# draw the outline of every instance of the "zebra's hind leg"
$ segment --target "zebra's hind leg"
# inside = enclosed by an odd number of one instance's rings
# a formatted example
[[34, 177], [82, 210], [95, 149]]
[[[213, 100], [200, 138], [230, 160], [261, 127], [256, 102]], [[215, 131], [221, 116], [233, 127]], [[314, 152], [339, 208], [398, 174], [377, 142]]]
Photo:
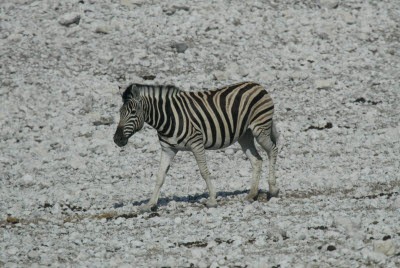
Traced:
[[251, 163], [252, 167], [252, 181], [250, 191], [245, 200], [253, 201], [257, 197], [258, 193], [258, 189], [261, 173], [262, 163], [262, 159], [256, 149], [254, 142], [254, 138], [250, 130], [247, 130], [245, 133], [238, 141], [243, 151], [249, 159]]
[[271, 197], [277, 197], [279, 193], [279, 190], [276, 185], [275, 168], [277, 158], [278, 150], [277, 144], [278, 134], [273, 123], [269, 127], [259, 128], [253, 131], [254, 136], [255, 136], [257, 141], [261, 146], [267, 153], [269, 160], [269, 179], [268, 177], [269, 191]]
[[162, 148], [161, 155], [161, 157], [159, 169], [157, 176], [157, 180], [156, 185], [153, 191], [153, 193], [149, 202], [140, 208], [141, 212], [147, 212], [151, 211], [152, 208], [157, 205], [158, 200], [161, 188], [165, 180], [165, 178], [171, 164], [171, 163], [177, 152], [177, 150], [170, 148]]
[[202, 144], [192, 147], [192, 151], [199, 167], [201, 175], [205, 181], [209, 192], [209, 199], [206, 204], [207, 207], [217, 207], [216, 196], [216, 192], [211, 182], [210, 173], [207, 166], [204, 147]]

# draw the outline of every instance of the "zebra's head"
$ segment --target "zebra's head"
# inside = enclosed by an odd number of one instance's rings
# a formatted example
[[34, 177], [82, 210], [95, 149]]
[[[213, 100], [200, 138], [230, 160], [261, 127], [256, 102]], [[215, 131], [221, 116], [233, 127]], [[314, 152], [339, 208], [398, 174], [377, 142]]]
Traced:
[[140, 100], [139, 90], [134, 84], [129, 86], [122, 95], [123, 104], [120, 110], [120, 120], [116, 131], [114, 135], [114, 142], [120, 147], [127, 145], [128, 140], [134, 133], [138, 131], [143, 127], [144, 123], [144, 118], [143, 109]]

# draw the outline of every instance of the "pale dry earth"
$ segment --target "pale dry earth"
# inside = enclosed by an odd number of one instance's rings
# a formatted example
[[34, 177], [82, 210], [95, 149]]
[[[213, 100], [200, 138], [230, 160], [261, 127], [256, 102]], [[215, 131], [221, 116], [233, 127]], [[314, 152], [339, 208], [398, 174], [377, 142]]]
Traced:
[[[400, 1], [329, 0], [307, 1], [122, 1], [0, 0], [0, 267], [352, 267], [400, 267], [400, 160], [400, 95]], [[256, 81], [266, 87], [277, 105], [275, 117], [280, 133], [280, 151], [277, 167], [278, 184], [281, 190], [280, 197], [265, 201], [267, 162], [263, 167], [262, 194], [260, 200], [250, 203], [244, 201], [250, 185], [250, 163], [236, 145], [224, 150], [207, 152], [209, 164], [218, 193], [218, 207], [208, 209], [203, 205], [208, 195], [191, 153], [179, 153], [167, 177], [157, 211], [146, 214], [139, 214], [139, 206], [147, 202], [153, 188], [159, 157], [159, 148], [156, 132], [147, 126], [122, 149], [113, 144], [112, 137], [118, 121], [118, 111], [121, 104], [118, 88], [131, 82], [155, 84], [174, 84], [185, 90], [209, 89], [241, 81]]]

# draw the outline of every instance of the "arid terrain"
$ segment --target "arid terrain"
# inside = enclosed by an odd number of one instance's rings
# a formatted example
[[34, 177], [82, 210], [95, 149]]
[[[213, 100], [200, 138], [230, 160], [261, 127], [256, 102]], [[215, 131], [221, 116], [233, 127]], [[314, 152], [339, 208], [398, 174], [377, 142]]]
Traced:
[[[229, 1], [81, 0], [2, 0], [0, 4], [0, 267], [276, 267], [400, 267], [400, 1], [382, 0]], [[163, 185], [157, 211], [141, 214], [139, 207], [150, 199], [161, 154], [156, 131], [147, 126], [132, 137], [126, 147], [118, 148], [112, 138], [118, 122], [121, 99], [118, 89], [132, 83], [173, 84], [184, 90], [210, 89], [242, 81], [255, 81], [264, 86], [275, 101], [275, 119], [280, 134], [277, 179], [281, 196], [267, 200], [268, 162], [264, 161], [259, 200], [252, 203], [244, 201], [250, 187], [251, 165], [237, 144], [223, 150], [207, 152], [208, 163], [217, 192], [218, 208], [207, 208], [204, 204], [209, 195], [191, 152], [179, 152]]]

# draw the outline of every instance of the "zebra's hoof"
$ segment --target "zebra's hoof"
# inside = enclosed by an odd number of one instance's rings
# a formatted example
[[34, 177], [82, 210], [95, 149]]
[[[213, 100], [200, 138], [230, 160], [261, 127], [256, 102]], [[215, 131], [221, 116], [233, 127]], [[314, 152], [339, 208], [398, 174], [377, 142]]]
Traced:
[[140, 212], [143, 213], [147, 213], [153, 211], [154, 206], [153, 205], [149, 205], [147, 204], [145, 205], [140, 207]]
[[274, 189], [274, 190], [269, 192], [269, 199], [273, 197], [278, 197], [279, 195], [279, 189]]
[[246, 201], [252, 202], [256, 200], [258, 195], [259, 194], [253, 194], [249, 193], [245, 198]]
[[214, 199], [214, 201], [207, 201], [206, 204], [207, 208], [216, 208], [217, 207], [217, 203]]

